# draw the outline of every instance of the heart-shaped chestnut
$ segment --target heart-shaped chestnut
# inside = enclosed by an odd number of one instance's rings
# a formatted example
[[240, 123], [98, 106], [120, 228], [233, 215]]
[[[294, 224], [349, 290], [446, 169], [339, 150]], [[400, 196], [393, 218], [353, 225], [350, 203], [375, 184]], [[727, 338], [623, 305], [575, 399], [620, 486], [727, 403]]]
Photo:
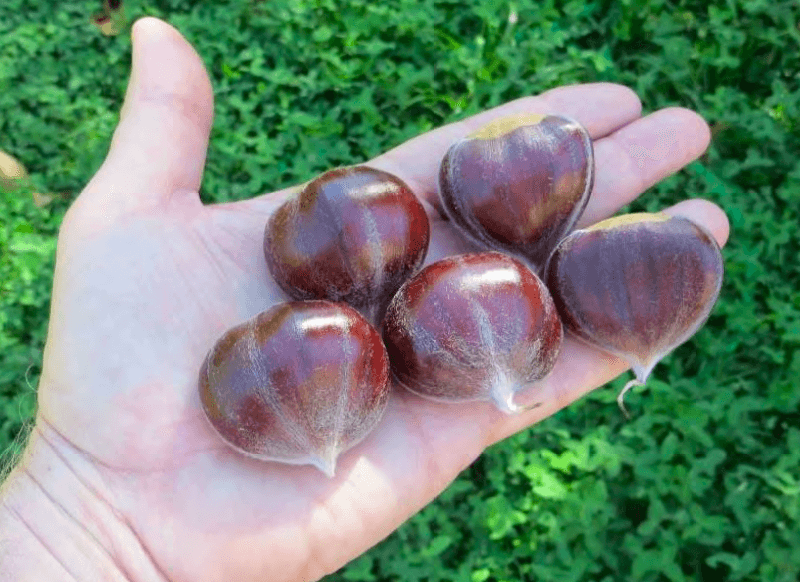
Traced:
[[514, 402], [516, 394], [547, 375], [553, 367], [560, 348], [563, 331], [549, 292], [539, 278], [518, 260], [500, 253], [486, 252], [452, 257], [431, 264], [403, 285], [388, 307], [384, 322], [383, 335], [393, 372], [399, 382], [413, 392], [435, 400], [457, 402], [483, 400], [492, 402], [501, 410], [510, 414], [526, 408]]
[[704, 323], [719, 295], [723, 277], [723, 261], [719, 246], [713, 236], [686, 218], [659, 213], [643, 213], [619, 216], [600, 222], [591, 227], [573, 232], [558, 245], [547, 266], [546, 280], [565, 326], [578, 338], [627, 360], [637, 378], [624, 389], [619, 398], [633, 385], [644, 383], [655, 365], [672, 350], [690, 338]]
[[293, 464], [312, 464], [332, 477], [338, 455], [358, 443], [378, 424], [387, 404], [390, 390], [388, 358], [379, 334], [357, 311], [345, 304], [322, 301], [306, 301], [281, 304], [226, 332], [208, 354], [201, 368], [199, 386], [202, 407], [211, 424], [224, 441], [240, 452], [261, 459]]
[[592, 141], [587, 131], [578, 122], [552, 115], [520, 115], [495, 121], [452, 145], [441, 163], [439, 177], [439, 196], [446, 215], [465, 233], [486, 247], [523, 256], [535, 269], [540, 270], [559, 241], [572, 229], [584, 210], [593, 187], [594, 165]]
[[430, 227], [424, 208], [407, 185], [393, 174], [365, 166], [354, 166], [328, 171], [307, 184], [299, 193], [281, 206], [272, 216], [265, 229], [264, 249], [269, 268], [275, 280], [287, 294], [296, 299], [323, 299], [346, 302], [363, 311], [375, 322], [379, 320], [381, 312], [401, 284], [422, 265], [429, 245]]

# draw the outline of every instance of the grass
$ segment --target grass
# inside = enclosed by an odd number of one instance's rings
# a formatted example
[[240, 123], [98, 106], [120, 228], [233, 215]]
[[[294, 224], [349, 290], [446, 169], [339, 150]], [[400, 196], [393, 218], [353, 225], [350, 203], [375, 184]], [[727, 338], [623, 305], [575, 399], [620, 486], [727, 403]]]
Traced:
[[[285, 2], [230, 0], [211, 3], [126, 1], [127, 16], [158, 15], [176, 25], [198, 49], [210, 72], [217, 97], [216, 116], [202, 195], [206, 201], [234, 200], [297, 183], [333, 166], [363, 161], [421, 132], [509, 100], [563, 84], [603, 80], [624, 83], [638, 92], [648, 112], [673, 104], [698, 110], [712, 125], [713, 145], [702, 159], [647, 192], [632, 210], [656, 209], [689, 196], [709, 197], [728, 210], [733, 237], [725, 250], [726, 278], [720, 301], [704, 330], [657, 367], [646, 390], [637, 390], [626, 399], [635, 419], [626, 423], [613, 402], [624, 377], [550, 419], [490, 449], [435, 502], [368, 553], [328, 579], [332, 581], [696, 581], [795, 581], [800, 575], [800, 246], [796, 232], [800, 219], [800, 11], [792, 0], [710, 3], [692, 0], [495, 2], [289, 0]], [[62, 214], [101, 162], [117, 119], [129, 70], [130, 36], [104, 36], [90, 21], [100, 2], [66, 1], [54, 5], [26, 0], [6, 0], [0, 10], [0, 148], [22, 161], [30, 172], [30, 187], [4, 193], [0, 199], [0, 450], [10, 450], [32, 415], [46, 329], [55, 240]], [[55, 195], [48, 204], [35, 205], [31, 190]]]

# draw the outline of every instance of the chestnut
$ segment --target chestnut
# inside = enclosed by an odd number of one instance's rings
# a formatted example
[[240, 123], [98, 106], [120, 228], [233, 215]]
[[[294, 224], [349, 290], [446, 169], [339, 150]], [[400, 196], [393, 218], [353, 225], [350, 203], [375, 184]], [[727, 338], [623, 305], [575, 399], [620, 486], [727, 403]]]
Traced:
[[427, 252], [430, 236], [430, 224], [425, 210], [409, 187], [397, 177], [387, 172], [365, 166], [355, 166], [329, 170], [310, 182], [294, 197], [282, 205], [267, 222], [264, 238], [264, 249], [269, 269], [279, 286], [295, 300], [322, 299], [346, 302], [364, 312], [376, 323], [383, 309], [402, 283], [421, 266]]
[[546, 280], [565, 327], [579, 339], [623, 358], [631, 365], [636, 378], [623, 389], [618, 400], [623, 411], [622, 397], [631, 386], [645, 383], [654, 366], [675, 348], [689, 339], [705, 322], [719, 295], [723, 277], [723, 262], [720, 249], [713, 236], [688, 219], [663, 213], [640, 213], [615, 217], [570, 234], [557, 246], [546, 268]]
[[212, 426], [225, 442], [243, 454], [262, 459], [292, 464], [311, 464], [332, 477], [338, 455], [361, 441], [378, 423], [387, 405], [390, 387], [388, 358], [379, 333], [363, 316], [346, 304], [323, 301], [288, 302], [276, 306], [229, 330], [219, 339], [207, 356], [200, 371], [199, 388], [202, 407]]
[[586, 207], [593, 186], [594, 160], [592, 141], [587, 131], [577, 122], [560, 116], [527, 114], [496, 120], [451, 146], [442, 160], [439, 173], [439, 195], [443, 209], [452, 222], [471, 238], [488, 248], [522, 256], [539, 272], [555, 246], [574, 226]]
[[383, 325], [383, 335], [393, 373], [398, 382], [414, 393], [434, 400], [456, 402], [483, 400], [492, 402], [502, 411], [511, 413], [526, 409], [513, 401], [516, 394], [547, 375], [553, 367], [560, 349], [563, 333], [561, 323], [550, 295], [542, 281], [519, 260], [497, 252], [486, 252], [454, 256], [431, 264], [403, 285], [388, 307]]

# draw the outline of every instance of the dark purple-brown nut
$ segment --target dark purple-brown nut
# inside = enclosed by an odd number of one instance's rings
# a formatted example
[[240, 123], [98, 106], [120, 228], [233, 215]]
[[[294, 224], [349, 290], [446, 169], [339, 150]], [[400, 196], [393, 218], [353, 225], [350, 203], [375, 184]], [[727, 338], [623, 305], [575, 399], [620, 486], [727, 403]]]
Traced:
[[283, 303], [226, 332], [208, 354], [201, 368], [199, 386], [202, 407], [212, 426], [224, 441], [243, 454], [261, 459], [292, 464], [311, 464], [332, 477], [338, 455], [364, 439], [378, 423], [387, 405], [390, 387], [388, 358], [379, 333], [355, 310], [346, 304], [323, 301]]
[[526, 114], [496, 120], [451, 146], [441, 163], [439, 177], [439, 196], [446, 215], [466, 234], [488, 248], [523, 256], [535, 269], [540, 270], [557, 244], [574, 226], [584, 210], [593, 186], [594, 162], [592, 141], [587, 131], [577, 122], [559, 116]]
[[635, 373], [637, 385], [644, 383], [655, 365], [672, 350], [690, 338], [705, 322], [719, 295], [723, 276], [723, 261], [719, 246], [713, 236], [686, 218], [659, 213], [642, 213], [618, 216], [598, 223], [591, 227], [573, 232], [558, 245], [547, 266], [546, 280], [565, 326], [578, 338], [627, 360]]
[[514, 402], [516, 394], [548, 375], [555, 363], [563, 336], [562, 326], [548, 290], [539, 278], [518, 260], [496, 251], [455, 256], [431, 264], [403, 285], [388, 307], [384, 321], [383, 336], [394, 375], [401, 384], [416, 394], [435, 400], [457, 402], [484, 400], [492, 402], [502, 411], [512, 413], [526, 408]]
[[265, 229], [264, 249], [269, 268], [276, 281], [287, 294], [296, 299], [323, 299], [346, 302], [376, 318], [403, 282], [422, 265], [429, 245], [430, 225], [424, 208], [407, 185], [393, 174], [365, 166], [354, 166], [328, 171], [307, 184], [297, 195], [286, 202], [273, 214]]

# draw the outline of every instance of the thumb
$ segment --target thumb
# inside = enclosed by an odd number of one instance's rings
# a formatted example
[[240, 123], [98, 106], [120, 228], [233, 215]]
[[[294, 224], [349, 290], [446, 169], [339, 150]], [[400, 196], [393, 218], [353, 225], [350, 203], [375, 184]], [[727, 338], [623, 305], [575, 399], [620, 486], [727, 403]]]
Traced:
[[75, 204], [101, 210], [104, 217], [109, 218], [132, 209], [164, 203], [175, 195], [197, 191], [200, 186], [213, 114], [213, 95], [210, 81], [200, 57], [177, 30], [156, 18], [148, 17], [137, 20], [132, 29], [133, 56], [132, 70], [119, 124], [114, 134], [109, 152], [103, 164]]

